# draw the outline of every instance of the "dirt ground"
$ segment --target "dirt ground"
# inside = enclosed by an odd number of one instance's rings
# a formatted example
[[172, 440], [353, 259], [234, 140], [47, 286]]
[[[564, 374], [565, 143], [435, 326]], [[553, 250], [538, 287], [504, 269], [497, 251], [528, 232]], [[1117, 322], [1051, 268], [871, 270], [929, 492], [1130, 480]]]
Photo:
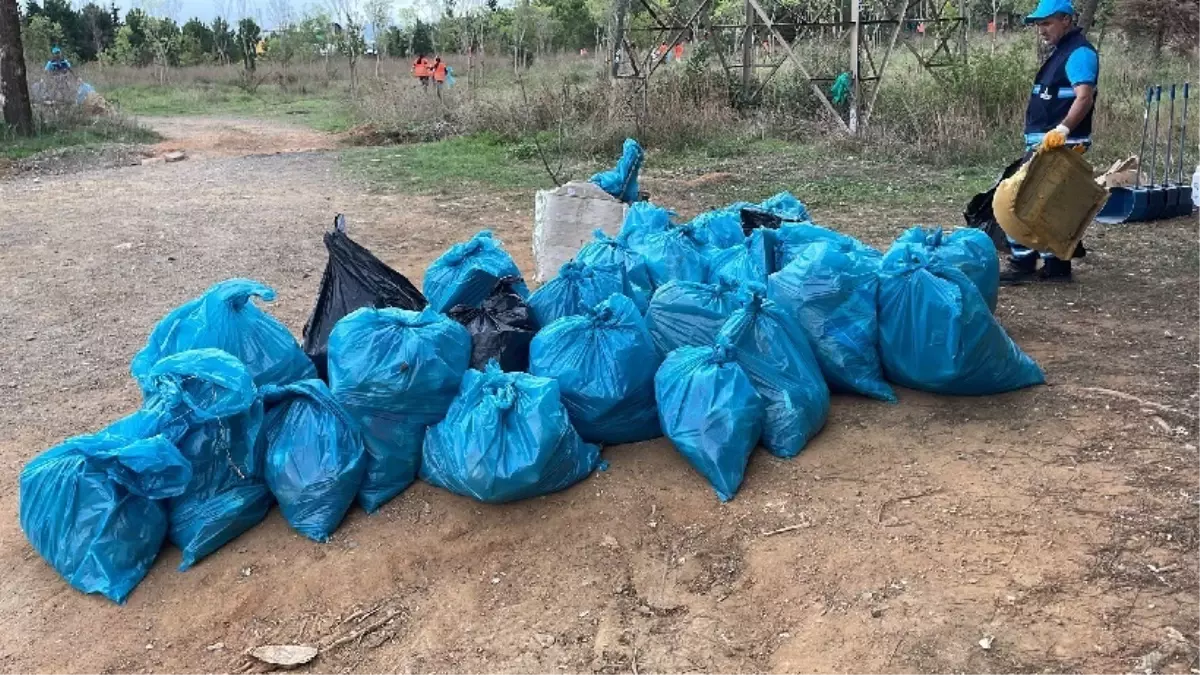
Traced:
[[[1194, 220], [1096, 228], [1075, 284], [1002, 289], [998, 314], [1012, 336], [1045, 367], [1049, 385], [1001, 396], [957, 399], [901, 390], [898, 406], [836, 396], [825, 429], [798, 458], [785, 462], [757, 452], [738, 498], [723, 505], [665, 440], [606, 449], [609, 469], [560, 494], [501, 507], [483, 506], [419, 483], [371, 517], [355, 510], [328, 544], [318, 545], [291, 532], [278, 513], [186, 573], [176, 571], [180, 552], [170, 547], [123, 607], [72, 590], [30, 548], [17, 523], [17, 473], [32, 456], [67, 436], [92, 431], [135, 408], [139, 399], [127, 366], [155, 322], [170, 309], [231, 275], [262, 279], [280, 293], [271, 310], [298, 333], [315, 297], [324, 258], [321, 235], [336, 211], [346, 212], [352, 235], [415, 281], [441, 250], [485, 226], [493, 228], [529, 274], [532, 200], [467, 193], [441, 198], [371, 192], [342, 178], [333, 152], [327, 138], [262, 122], [178, 120], [159, 124], [170, 144], [193, 152], [188, 161], [0, 181], [0, 327], [0, 631], [0, 671], [261, 671], [244, 653], [262, 644], [314, 644], [323, 650], [307, 671], [634, 672], [679, 671], [1197, 672], [1197, 511], [1198, 245]], [[917, 213], [879, 213], [862, 206], [815, 214], [817, 219], [881, 246], [911, 221], [960, 223], [954, 203]], [[706, 206], [691, 185], [648, 178], [655, 198], [688, 214]]]

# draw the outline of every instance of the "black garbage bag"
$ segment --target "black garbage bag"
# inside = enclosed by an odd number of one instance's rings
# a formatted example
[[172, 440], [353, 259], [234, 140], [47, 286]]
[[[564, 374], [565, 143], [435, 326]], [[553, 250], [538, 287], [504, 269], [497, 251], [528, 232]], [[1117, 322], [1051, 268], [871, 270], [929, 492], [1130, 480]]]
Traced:
[[313, 361], [321, 379], [327, 379], [327, 342], [334, 325], [343, 317], [362, 307], [395, 307], [419, 312], [428, 304], [421, 292], [405, 277], [374, 256], [369, 250], [353, 241], [345, 232], [345, 219], [341, 213], [334, 220], [334, 228], [323, 236], [329, 257], [323, 275], [316, 304], [303, 329], [303, 349]]
[[518, 277], [509, 276], [498, 280], [488, 297], [478, 306], [457, 305], [449, 310], [448, 315], [467, 328], [472, 340], [471, 368], [482, 371], [490, 360], [495, 359], [504, 372], [523, 372], [528, 370], [530, 342], [538, 330], [531, 308], [513, 286], [525, 283]]

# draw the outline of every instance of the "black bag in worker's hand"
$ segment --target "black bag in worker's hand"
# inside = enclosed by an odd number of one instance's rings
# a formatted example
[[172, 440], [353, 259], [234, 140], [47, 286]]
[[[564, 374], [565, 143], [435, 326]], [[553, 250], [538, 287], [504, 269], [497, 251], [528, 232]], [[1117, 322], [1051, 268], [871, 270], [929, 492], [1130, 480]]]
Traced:
[[514, 284], [523, 283], [520, 278], [511, 276], [499, 279], [488, 297], [477, 307], [458, 305], [449, 310], [448, 316], [466, 327], [472, 338], [471, 368], [482, 371], [490, 359], [496, 359], [505, 372], [523, 372], [528, 370], [530, 343], [538, 329], [529, 305], [513, 288]]
[[343, 317], [362, 307], [394, 307], [416, 311], [423, 309], [428, 303], [420, 291], [405, 277], [380, 260], [364, 247], [355, 242], [345, 233], [345, 217], [340, 214], [335, 218], [333, 229], [323, 235], [329, 258], [323, 273], [317, 302], [303, 330], [303, 349], [313, 361], [320, 378], [326, 379], [327, 342], [334, 325]]

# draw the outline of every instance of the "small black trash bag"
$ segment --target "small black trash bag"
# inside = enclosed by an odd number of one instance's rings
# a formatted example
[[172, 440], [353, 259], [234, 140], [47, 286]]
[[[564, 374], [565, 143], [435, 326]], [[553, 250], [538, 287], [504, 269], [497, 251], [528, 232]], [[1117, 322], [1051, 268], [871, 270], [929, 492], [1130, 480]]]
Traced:
[[477, 370], [483, 370], [490, 359], [495, 359], [504, 372], [522, 372], [528, 370], [530, 342], [538, 330], [532, 311], [514, 286], [525, 283], [518, 277], [509, 276], [498, 280], [490, 294], [479, 306], [457, 305], [449, 310], [448, 316], [466, 327], [471, 336], [472, 348], [470, 367]]
[[327, 342], [334, 325], [343, 317], [362, 307], [395, 307], [419, 312], [428, 304], [421, 292], [405, 277], [380, 260], [364, 247], [355, 242], [345, 233], [345, 217], [340, 214], [335, 218], [333, 228], [323, 236], [328, 253], [328, 261], [323, 273], [317, 302], [303, 330], [303, 348], [313, 361], [321, 379], [327, 379]]

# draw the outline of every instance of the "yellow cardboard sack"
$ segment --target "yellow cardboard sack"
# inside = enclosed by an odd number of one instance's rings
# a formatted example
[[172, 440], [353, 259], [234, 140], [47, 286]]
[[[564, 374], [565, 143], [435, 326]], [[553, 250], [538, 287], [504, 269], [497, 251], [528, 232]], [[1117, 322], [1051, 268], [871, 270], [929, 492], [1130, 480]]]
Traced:
[[993, 200], [993, 211], [999, 226], [1016, 242], [1036, 250], [1049, 250], [1061, 259], [1070, 259], [1075, 247], [1107, 199], [1108, 192], [1095, 182], [1091, 166], [1075, 151], [1064, 148], [1039, 152], [1013, 175], [998, 185]]

